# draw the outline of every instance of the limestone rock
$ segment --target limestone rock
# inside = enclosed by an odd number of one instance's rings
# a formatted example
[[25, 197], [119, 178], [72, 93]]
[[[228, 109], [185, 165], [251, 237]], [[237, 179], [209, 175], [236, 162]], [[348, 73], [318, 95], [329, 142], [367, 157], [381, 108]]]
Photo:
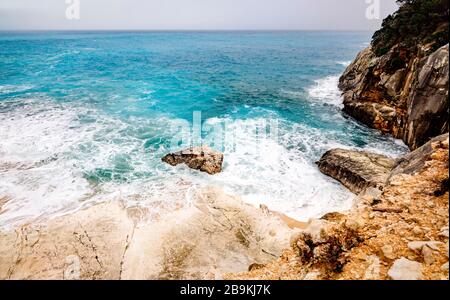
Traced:
[[124, 256], [122, 279], [204, 279], [204, 274], [211, 273], [206, 277], [212, 277], [211, 274], [220, 275], [226, 273], [244, 272], [248, 270], [249, 265], [256, 263], [261, 267], [281, 255], [283, 250], [289, 246], [288, 242], [292, 232], [288, 227], [278, 216], [266, 215], [260, 209], [245, 203], [238, 197], [228, 195], [216, 188], [209, 187], [196, 191], [193, 195], [193, 207], [187, 207], [164, 216], [160, 220], [147, 224], [142, 224], [136, 228], [128, 249]]
[[128, 239], [132, 234], [134, 223], [129, 220], [125, 210], [118, 204], [112, 202], [94, 206], [88, 209], [54, 219], [42, 224], [25, 225], [12, 232], [0, 233], [0, 279], [120, 279], [121, 267], [124, 252], [127, 247]]
[[339, 149], [333, 149], [324, 154], [324, 155], [317, 164], [321, 172], [339, 181], [353, 192], [358, 194], [368, 188], [380, 188], [385, 184], [390, 172], [395, 165], [395, 161], [388, 157], [370, 152]]
[[113, 279], [220, 279], [223, 272], [245, 272], [250, 264], [255, 262], [265, 264], [280, 256], [289, 245], [288, 240], [292, 232], [278, 216], [264, 214], [261, 210], [243, 202], [240, 198], [228, 195], [215, 188], [203, 188], [193, 194], [193, 206], [185, 207], [163, 215], [158, 219], [139, 222], [119, 203], [114, 201], [96, 205], [80, 211], [30, 225], [24, 225], [16, 230], [0, 231], [0, 279]]
[[402, 257], [402, 258], [395, 261], [393, 265], [388, 272], [389, 277], [394, 280], [420, 280], [422, 276], [421, 265], [420, 263], [406, 259], [406, 258]]
[[418, 63], [417, 70], [410, 94], [409, 93], [407, 127], [408, 129], [404, 137], [404, 141], [414, 149], [424, 144], [432, 137], [448, 132], [448, 107], [449, 65], [449, 45], [447, 44], [429, 56], [424, 58]]
[[321, 276], [321, 273], [317, 271], [312, 271], [308, 273], [307, 273], [303, 279], [304, 280], [308, 281], [308, 280], [310, 281], [315, 280], [319, 280]]
[[408, 243], [408, 247], [410, 250], [417, 251], [421, 251], [424, 246], [426, 246], [433, 250], [439, 250], [438, 246], [443, 244], [442, 242], [434, 241], [414, 241]]
[[344, 112], [370, 127], [375, 128], [401, 139], [413, 150], [423, 145], [431, 138], [448, 132], [448, 100], [449, 70], [449, 46], [448, 44], [429, 54], [419, 50], [415, 53], [411, 53], [400, 45], [395, 45], [382, 56], [376, 56], [371, 46], [367, 48], [358, 54], [355, 60], [347, 68], [340, 79], [339, 88], [343, 91], [344, 105]]
[[189, 167], [193, 169], [202, 171], [212, 175], [218, 173], [222, 172], [223, 154], [214, 150], [207, 146], [203, 146], [199, 147], [195, 147], [169, 154], [162, 158], [162, 161], [171, 165], [174, 166], [181, 164], [185, 164]]
[[449, 227], [447, 226], [445, 227], [443, 227], [440, 232], [439, 235], [446, 238], [449, 238]]

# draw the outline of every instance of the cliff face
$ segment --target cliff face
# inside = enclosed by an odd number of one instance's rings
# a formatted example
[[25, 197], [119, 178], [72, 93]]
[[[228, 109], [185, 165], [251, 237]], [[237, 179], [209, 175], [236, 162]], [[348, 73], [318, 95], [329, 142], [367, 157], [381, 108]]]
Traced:
[[[346, 70], [340, 79], [339, 88], [343, 91], [344, 103], [344, 111], [351, 116], [365, 124], [401, 139], [412, 149], [416, 149], [435, 136], [448, 132], [448, 95], [449, 71], [448, 18], [448, 4], [444, 1], [431, 1], [417, 0], [402, 6], [396, 14], [387, 18], [383, 23], [383, 28], [375, 33], [371, 46], [359, 53], [356, 59]], [[432, 9], [443, 9], [436, 12]], [[425, 4], [432, 5], [423, 8]], [[414, 19], [417, 23], [411, 24]], [[419, 29], [420, 34], [414, 31]]]

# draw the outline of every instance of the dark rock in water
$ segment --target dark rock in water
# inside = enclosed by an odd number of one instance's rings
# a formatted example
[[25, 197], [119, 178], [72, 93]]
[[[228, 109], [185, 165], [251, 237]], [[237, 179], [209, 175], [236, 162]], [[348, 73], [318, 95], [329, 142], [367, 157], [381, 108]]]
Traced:
[[169, 164], [173, 166], [180, 164], [185, 164], [189, 167], [193, 169], [208, 173], [212, 175], [218, 173], [222, 172], [223, 154], [212, 149], [206, 146], [199, 147], [193, 147], [188, 149], [173, 153], [171, 153], [162, 158], [162, 161]]
[[362, 151], [337, 149], [333, 149], [324, 154], [324, 155], [317, 164], [321, 172], [337, 180], [353, 192], [358, 194], [370, 187], [377, 188], [382, 188], [395, 165], [395, 160], [383, 155]]

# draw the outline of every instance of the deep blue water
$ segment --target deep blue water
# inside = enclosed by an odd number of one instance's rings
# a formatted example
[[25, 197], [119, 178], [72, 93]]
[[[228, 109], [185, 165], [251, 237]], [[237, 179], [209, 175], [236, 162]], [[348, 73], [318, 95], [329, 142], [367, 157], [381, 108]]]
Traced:
[[[255, 204], [264, 203], [271, 207], [302, 219], [333, 210], [346, 209], [351, 203], [349, 193], [338, 184], [318, 172], [313, 163], [327, 150], [333, 147], [365, 148], [395, 156], [407, 150], [402, 144], [365, 127], [342, 114], [337, 79], [347, 65], [370, 41], [371, 32], [96, 32], [0, 33], [0, 196], [6, 195], [16, 200], [8, 202], [9, 212], [0, 217], [2, 223], [72, 209], [92, 200], [119, 196], [130, 202], [150, 206], [163, 200], [165, 206], [185, 201], [193, 189], [209, 185], [219, 186]], [[182, 167], [172, 168], [161, 163], [160, 157], [174, 148], [173, 140], [184, 124], [193, 124], [193, 111], [201, 111], [205, 142], [226, 153], [224, 173], [211, 177]], [[276, 138], [252, 134], [254, 129], [261, 131], [273, 120], [278, 126]], [[224, 139], [224, 143], [211, 141], [212, 132]], [[232, 142], [224, 135], [234, 131]]]

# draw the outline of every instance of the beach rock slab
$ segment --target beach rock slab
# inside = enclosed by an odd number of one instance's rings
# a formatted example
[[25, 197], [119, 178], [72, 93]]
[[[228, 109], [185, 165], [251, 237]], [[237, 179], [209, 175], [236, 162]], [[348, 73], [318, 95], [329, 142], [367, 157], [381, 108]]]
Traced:
[[353, 192], [358, 194], [369, 188], [379, 188], [383, 187], [391, 171], [395, 165], [395, 161], [387, 156], [364, 151], [337, 149], [332, 149], [324, 154], [317, 164], [321, 172], [337, 180]]
[[162, 158], [162, 161], [171, 165], [176, 166], [180, 164], [185, 164], [189, 167], [193, 169], [208, 173], [208, 174], [213, 175], [222, 172], [223, 154], [219, 152], [214, 150], [207, 146], [202, 146], [200, 147], [194, 147], [190, 148], [177, 152], [168, 154]]
[[394, 280], [420, 280], [422, 276], [421, 265], [420, 263], [406, 259], [406, 258], [402, 257], [401, 259], [396, 260], [391, 268], [388, 272], [389, 277]]

